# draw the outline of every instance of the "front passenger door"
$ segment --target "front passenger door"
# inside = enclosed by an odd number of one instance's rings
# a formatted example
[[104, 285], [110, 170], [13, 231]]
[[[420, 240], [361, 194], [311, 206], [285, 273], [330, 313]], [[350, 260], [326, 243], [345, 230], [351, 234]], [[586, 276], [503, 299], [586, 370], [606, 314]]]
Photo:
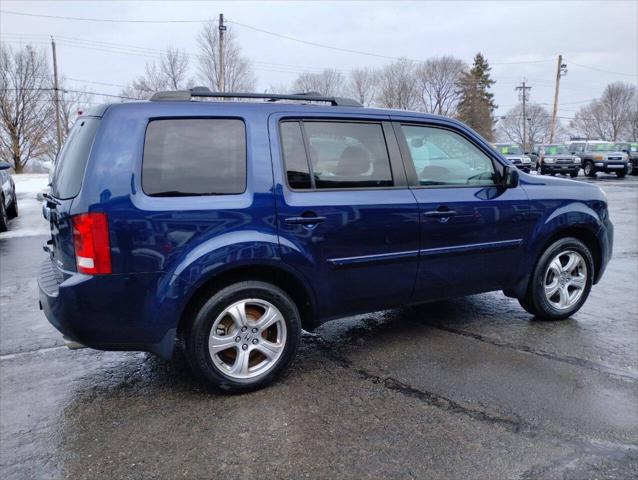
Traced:
[[418, 202], [421, 218], [419, 265], [415, 290], [415, 300], [427, 300], [508, 288], [521, 277], [520, 268], [524, 244], [529, 235], [530, 225], [527, 195], [521, 187], [506, 189], [500, 183], [502, 165], [491, 154], [489, 147], [449, 124], [420, 124], [398, 123], [395, 127], [406, 166], [409, 182]]

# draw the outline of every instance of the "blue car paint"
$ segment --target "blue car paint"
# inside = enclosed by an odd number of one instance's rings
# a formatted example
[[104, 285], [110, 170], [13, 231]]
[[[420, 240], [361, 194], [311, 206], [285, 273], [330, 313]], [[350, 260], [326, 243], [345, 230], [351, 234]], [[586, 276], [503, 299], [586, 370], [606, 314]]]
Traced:
[[[40, 301], [49, 320], [67, 336], [94, 348], [151, 351], [170, 358], [181, 317], [198, 288], [234, 269], [263, 267], [282, 271], [296, 280], [306, 292], [310, 302], [305, 328], [311, 328], [331, 318], [410, 303], [505, 288], [521, 294], [543, 246], [561, 230], [579, 228], [589, 232], [595, 237], [601, 259], [597, 281], [611, 255], [613, 232], [602, 191], [586, 183], [520, 174], [520, 186], [512, 189], [497, 187], [409, 188], [396, 140], [388, 132], [389, 121], [433, 124], [453, 129], [464, 135], [502, 166], [508, 163], [467, 126], [453, 120], [422, 114], [360, 108], [219, 102], [154, 102], [113, 105], [94, 114], [103, 117], [92, 146], [80, 195], [62, 202], [50, 211], [59, 221], [52, 226], [54, 264], [47, 264], [62, 280], [53, 291], [40, 281]], [[141, 168], [145, 130], [150, 120], [162, 118], [212, 118], [239, 118], [245, 123], [247, 144], [247, 190], [241, 194], [204, 197], [148, 197], [141, 189]], [[286, 186], [277, 125], [282, 118], [357, 119], [384, 123], [396, 188], [297, 192]], [[76, 273], [70, 216], [87, 212], [108, 213], [113, 274], [92, 276]], [[309, 212], [327, 218], [323, 224], [309, 226], [289, 224], [284, 220]], [[447, 205], [458, 214], [446, 222], [424, 218], [423, 213]]]

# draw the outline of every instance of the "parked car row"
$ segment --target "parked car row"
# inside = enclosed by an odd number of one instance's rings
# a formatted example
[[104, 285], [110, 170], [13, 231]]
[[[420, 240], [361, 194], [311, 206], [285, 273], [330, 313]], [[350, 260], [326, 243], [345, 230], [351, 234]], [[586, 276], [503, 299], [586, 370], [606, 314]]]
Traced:
[[586, 176], [595, 177], [598, 172], [615, 173], [620, 179], [628, 174], [638, 175], [638, 142], [627, 142], [615, 143], [603, 141], [584, 140], [561, 144], [557, 143], [536, 145], [530, 152], [525, 152], [518, 144], [506, 143], [493, 143], [494, 148], [512, 164], [526, 173], [535, 170], [542, 175], [566, 174], [573, 178], [577, 177], [581, 168]]
[[14, 182], [8, 171], [10, 167], [9, 163], [0, 161], [0, 232], [5, 232], [8, 228], [8, 224], [9, 220], [18, 216], [18, 206]]

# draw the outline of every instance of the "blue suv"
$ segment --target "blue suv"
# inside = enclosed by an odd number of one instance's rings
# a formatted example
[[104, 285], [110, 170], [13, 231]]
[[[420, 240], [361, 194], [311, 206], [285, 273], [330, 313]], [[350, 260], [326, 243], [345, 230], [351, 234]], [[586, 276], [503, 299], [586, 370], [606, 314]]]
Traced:
[[157, 93], [149, 102], [106, 105], [91, 110], [76, 122], [58, 158], [43, 213], [52, 227], [39, 280], [41, 307], [52, 324], [70, 340], [96, 349], [150, 351], [169, 359], [176, 348], [183, 348], [194, 371], [218, 388], [238, 393], [268, 385], [290, 365], [303, 329], [311, 330], [328, 320], [354, 314], [495, 290], [517, 299], [530, 314], [547, 319], [563, 319], [577, 312], [600, 279], [611, 256], [613, 232], [603, 191], [590, 184], [522, 174], [466, 125], [452, 119], [413, 112], [363, 108], [352, 100], [307, 94], [273, 95], [214, 93], [201, 87], [186, 91]]

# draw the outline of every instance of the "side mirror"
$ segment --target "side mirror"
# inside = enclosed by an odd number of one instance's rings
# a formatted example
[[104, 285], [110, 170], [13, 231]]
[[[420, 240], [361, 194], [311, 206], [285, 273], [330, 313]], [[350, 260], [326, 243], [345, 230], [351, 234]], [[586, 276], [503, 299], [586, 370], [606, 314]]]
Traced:
[[503, 186], [506, 188], [516, 188], [519, 184], [519, 171], [515, 166], [509, 165], [505, 167], [503, 175]]
[[0, 170], [6, 170], [11, 168], [11, 166], [8, 162], [2, 161], [0, 161]]

